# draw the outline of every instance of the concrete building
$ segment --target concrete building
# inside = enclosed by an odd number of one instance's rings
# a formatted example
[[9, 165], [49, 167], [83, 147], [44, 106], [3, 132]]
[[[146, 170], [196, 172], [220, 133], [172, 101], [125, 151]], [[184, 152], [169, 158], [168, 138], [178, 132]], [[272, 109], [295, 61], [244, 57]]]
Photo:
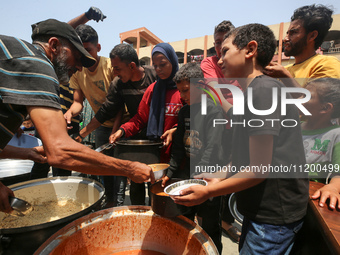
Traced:
[[[179, 60], [180, 65], [189, 62], [200, 62], [205, 58], [209, 56], [215, 55], [215, 50], [213, 44], [214, 40], [213, 35], [203, 35], [205, 36], [189, 39], [185, 39], [180, 41], [170, 42], [169, 43], [175, 50]], [[148, 65], [152, 65], [151, 54], [154, 45], [163, 42], [163, 41], [146, 28], [144, 27], [121, 33], [120, 34], [120, 41], [131, 44], [136, 50], [142, 64]], [[333, 21], [332, 26], [324, 42], [318, 52], [321, 54], [329, 54], [335, 56], [340, 60], [340, 14], [333, 15]], [[270, 25], [269, 26], [272, 30], [278, 42], [278, 48], [273, 60], [279, 62], [283, 65], [294, 63], [294, 59], [289, 57], [285, 57], [282, 51], [282, 40], [289, 26], [290, 22], [283, 22], [278, 24]]]

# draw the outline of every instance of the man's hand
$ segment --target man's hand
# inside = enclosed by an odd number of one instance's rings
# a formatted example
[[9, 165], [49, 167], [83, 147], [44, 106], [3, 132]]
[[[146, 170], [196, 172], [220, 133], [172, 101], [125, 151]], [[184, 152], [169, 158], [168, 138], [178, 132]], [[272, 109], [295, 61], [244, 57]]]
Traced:
[[329, 206], [331, 209], [335, 209], [336, 207], [337, 206], [340, 211], [340, 196], [339, 191], [337, 187], [331, 183], [324, 186], [315, 192], [311, 197], [312, 199], [316, 199], [320, 198], [319, 202], [319, 206], [323, 208], [326, 202], [328, 198], [329, 200]]
[[163, 143], [164, 145], [165, 146], [170, 146], [168, 145], [172, 142], [173, 134], [177, 129], [178, 128], [174, 128], [170, 129], [164, 132], [164, 134], [159, 138], [165, 141]]
[[0, 158], [22, 159], [27, 160], [32, 160], [39, 163], [45, 163], [48, 161], [47, 160], [43, 146], [39, 146], [31, 148], [26, 148], [16, 147], [9, 145], [8, 144], [0, 154]]
[[110, 135], [109, 140], [109, 141], [111, 144], [114, 143], [122, 137], [123, 133], [124, 132], [120, 129], [118, 130], [113, 134]]
[[66, 120], [67, 125], [68, 127], [71, 123], [72, 119], [73, 115], [72, 117], [72, 113], [69, 109], [64, 115], [65, 120]]
[[86, 18], [90, 20], [96, 20], [94, 21], [99, 22], [99, 20], [103, 21], [106, 17], [99, 8], [95, 7], [91, 6], [93, 7], [90, 7], [88, 11], [86, 12], [85, 13]]
[[221, 172], [209, 173], [202, 173], [198, 175], [194, 175], [193, 178], [198, 179], [203, 179], [207, 181], [209, 183], [215, 183], [214, 179], [215, 180], [218, 180], [215, 182], [219, 182], [227, 178], [227, 173], [226, 173], [222, 171]]
[[180, 192], [180, 196], [174, 196], [172, 197], [175, 203], [187, 206], [192, 206], [200, 204], [204, 202], [209, 198], [209, 194], [206, 186], [199, 185], [195, 185], [181, 191]]
[[292, 78], [292, 77], [288, 70], [281, 65], [275, 62], [269, 62], [271, 63], [267, 66], [265, 68], [264, 72], [265, 74], [274, 78]]
[[84, 138], [81, 136], [79, 132], [77, 132], [75, 133], [70, 135], [71, 138], [76, 141], [80, 143], [81, 143]]
[[43, 146], [39, 146], [35, 147], [26, 149], [28, 150], [28, 159], [32, 160], [39, 163], [47, 163], [47, 158], [45, 154], [45, 152]]
[[164, 187], [165, 187], [165, 184], [171, 179], [167, 176], [165, 176], [161, 178], [162, 182], [161, 186]]
[[154, 174], [150, 166], [148, 166], [145, 164], [137, 162], [131, 162], [129, 171], [132, 173], [128, 176], [132, 181], [133, 181], [137, 183], [149, 182], [149, 181], [154, 184], [155, 180]]
[[13, 196], [14, 198], [14, 194], [12, 190], [11, 190], [0, 182], [0, 211], [7, 212], [5, 213], [10, 213], [13, 209], [11, 207], [9, 203], [9, 196]]

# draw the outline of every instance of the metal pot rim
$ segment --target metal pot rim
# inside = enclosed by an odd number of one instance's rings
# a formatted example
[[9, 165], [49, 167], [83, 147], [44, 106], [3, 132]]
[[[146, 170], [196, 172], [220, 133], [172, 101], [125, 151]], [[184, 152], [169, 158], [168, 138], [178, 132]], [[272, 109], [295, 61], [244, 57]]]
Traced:
[[[122, 217], [136, 213], [141, 214], [151, 212], [150, 216], [153, 217], [163, 218], [165, 221], [169, 221], [178, 224], [182, 227], [194, 232], [198, 240], [202, 242], [203, 238], [207, 239], [202, 245], [203, 249], [206, 250], [207, 254], [218, 254], [217, 249], [210, 237], [206, 233], [200, 226], [187, 218], [183, 216], [179, 216], [172, 218], [166, 218], [158, 215], [153, 212], [150, 206], [134, 205], [124, 206], [109, 208], [94, 212], [90, 214], [81, 217], [70, 223], [59, 230], [47, 239], [39, 248], [33, 255], [44, 254], [48, 254], [54, 249], [63, 241], [65, 236], [69, 237], [77, 231], [81, 228], [85, 228], [87, 226], [92, 224], [97, 221], [101, 221], [105, 220], [109, 218]], [[197, 236], [197, 232], [198, 233], [202, 234], [202, 237]]]
[[161, 141], [145, 140], [136, 140], [131, 139], [127, 140], [121, 140], [114, 142], [118, 145], [133, 146], [146, 146], [155, 145], [159, 146], [163, 144]]
[[41, 184], [54, 183], [66, 183], [72, 180], [81, 183], [93, 184], [94, 188], [99, 191], [99, 199], [94, 203], [88, 207], [76, 213], [60, 219], [53, 221], [31, 226], [27, 226], [19, 228], [12, 228], [0, 229], [0, 234], [11, 234], [20, 233], [42, 229], [58, 225], [63, 223], [80, 217], [90, 212], [92, 208], [96, 206], [100, 203], [103, 198], [105, 190], [102, 184], [92, 179], [80, 177], [70, 176], [68, 177], [56, 177], [44, 178], [18, 183], [8, 186], [10, 188], [14, 191], [24, 188], [41, 185]]

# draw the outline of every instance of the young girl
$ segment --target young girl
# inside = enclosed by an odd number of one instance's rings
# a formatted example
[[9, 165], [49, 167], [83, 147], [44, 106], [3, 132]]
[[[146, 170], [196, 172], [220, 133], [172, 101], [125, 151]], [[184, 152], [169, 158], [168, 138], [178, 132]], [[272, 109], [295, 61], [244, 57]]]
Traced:
[[[173, 78], [178, 70], [178, 58], [172, 46], [166, 43], [160, 43], [155, 46], [152, 52], [152, 62], [158, 77], [157, 81], [149, 86], [145, 92], [137, 110], [137, 114], [119, 128], [119, 130], [110, 137], [110, 143], [114, 142], [121, 137], [129, 137], [135, 135], [147, 125], [147, 135], [151, 140], [160, 139], [167, 139], [170, 130], [176, 126], [178, 121], [178, 113], [183, 104]], [[167, 146], [162, 148], [161, 155], [161, 162], [166, 163], [169, 161], [170, 155], [170, 145], [167, 140], [166, 144]]]
[[328, 185], [326, 185], [312, 196], [313, 200], [321, 196], [319, 204], [323, 206], [328, 197], [330, 200], [330, 207], [334, 209], [337, 203], [340, 209], [340, 168], [340, 126], [332, 124], [332, 119], [340, 118], [340, 80], [332, 78], [321, 78], [310, 81], [305, 87], [311, 92], [311, 99], [303, 105], [312, 115], [305, 116], [305, 120], [301, 125], [306, 158], [306, 161], [309, 165], [309, 178], [314, 181], [323, 182], [327, 184], [329, 179], [331, 179]]

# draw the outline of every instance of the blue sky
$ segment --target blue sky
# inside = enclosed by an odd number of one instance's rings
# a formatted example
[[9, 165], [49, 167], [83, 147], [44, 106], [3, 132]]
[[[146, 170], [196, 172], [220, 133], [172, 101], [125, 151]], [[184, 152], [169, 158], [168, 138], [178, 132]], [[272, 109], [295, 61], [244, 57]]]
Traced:
[[[155, 0], [146, 0], [142, 1], [130, 0], [126, 1], [104, 0], [91, 1], [83, 0], [63, 0], [53, 1], [31, 0], [13, 0], [1, 2], [2, 12], [0, 16], [1, 34], [15, 36], [31, 42], [31, 24], [51, 17], [66, 22], [86, 11], [91, 5], [100, 8], [107, 17], [103, 22], [91, 21], [87, 23], [96, 29], [99, 35], [99, 40], [102, 46], [101, 55], [108, 57], [111, 49], [120, 42], [119, 33], [142, 27], [147, 28], [165, 42], [177, 41], [212, 34], [215, 26], [223, 20], [229, 20], [236, 26], [255, 22], [270, 25], [282, 22], [288, 22], [295, 9], [302, 6], [320, 2], [301, 0], [274, 1], [270, 0], [244, 1], [240, 0], [236, 1], [217, 0], [213, 1], [203, 0], [173, 0], [169, 1]], [[323, 0], [321, 4], [334, 6], [334, 14], [340, 13], [340, 0]]]

